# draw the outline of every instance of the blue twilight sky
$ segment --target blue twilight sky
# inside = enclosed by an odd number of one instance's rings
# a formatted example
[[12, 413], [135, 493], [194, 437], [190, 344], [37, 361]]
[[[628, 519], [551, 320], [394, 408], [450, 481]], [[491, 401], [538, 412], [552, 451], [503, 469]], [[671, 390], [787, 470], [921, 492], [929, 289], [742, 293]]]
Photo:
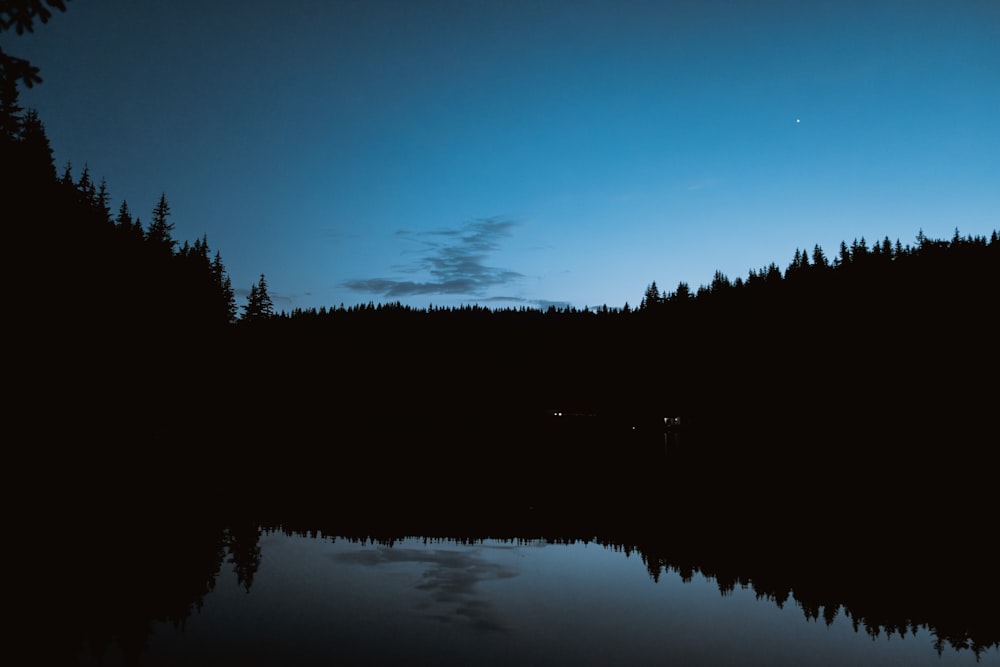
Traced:
[[25, 36], [4, 33], [3, 48], [40, 66], [43, 83], [22, 93], [22, 105], [37, 109], [52, 140], [58, 172], [68, 163], [107, 181], [115, 212], [124, 198], [145, 224], [162, 191], [167, 196], [178, 241], [207, 237], [212, 251], [220, 251], [240, 302], [262, 272], [279, 310], [398, 301], [413, 305], [637, 305], [651, 280], [671, 291], [682, 280], [697, 288], [719, 270], [734, 280], [773, 261], [787, 267], [796, 249], [820, 245], [833, 257], [841, 241], [892, 239], [911, 244], [920, 228], [930, 237], [990, 233], [1000, 221], [1000, 6], [996, 0], [657, 0], [240, 0], [70, 0], [67, 10]]

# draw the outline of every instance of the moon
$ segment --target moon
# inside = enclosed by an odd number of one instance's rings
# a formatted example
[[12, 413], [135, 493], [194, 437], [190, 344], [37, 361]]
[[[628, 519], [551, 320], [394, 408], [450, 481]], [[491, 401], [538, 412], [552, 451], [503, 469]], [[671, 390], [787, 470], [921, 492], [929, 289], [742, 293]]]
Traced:
[[795, 122], [797, 124], [798, 124], [802, 121], [800, 119], [796, 119]]

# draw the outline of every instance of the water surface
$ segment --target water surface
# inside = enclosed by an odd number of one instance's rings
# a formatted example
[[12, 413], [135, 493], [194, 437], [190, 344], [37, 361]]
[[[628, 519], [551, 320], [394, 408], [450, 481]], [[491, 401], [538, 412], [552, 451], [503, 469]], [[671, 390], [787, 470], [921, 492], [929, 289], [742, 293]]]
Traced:
[[[939, 652], [935, 647], [936, 637], [924, 627], [902, 636], [870, 633], [855, 626], [845, 610], [828, 610], [812, 619], [793, 598], [779, 603], [741, 584], [732, 588], [700, 573], [665, 568], [655, 577], [640, 553], [590, 542], [553, 543], [543, 540], [474, 540], [404, 538], [385, 543], [274, 531], [260, 533], [258, 565], [250, 576], [230, 559], [222, 565], [213, 589], [183, 623], [156, 622], [140, 660], [143, 665], [322, 665], [339, 664], [530, 665], [793, 665], [797, 666], [888, 665], [1000, 665], [997, 648], [980, 655], [946, 646]], [[101, 664], [117, 664], [121, 653], [112, 645]], [[82, 664], [98, 664], [84, 649]]]

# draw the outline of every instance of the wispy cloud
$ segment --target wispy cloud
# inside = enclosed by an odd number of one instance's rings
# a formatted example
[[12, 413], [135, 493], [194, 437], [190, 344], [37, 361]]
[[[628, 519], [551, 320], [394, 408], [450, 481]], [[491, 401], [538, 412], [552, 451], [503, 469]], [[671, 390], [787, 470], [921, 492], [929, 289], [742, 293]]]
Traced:
[[487, 265], [487, 257], [499, 248], [501, 240], [509, 235], [516, 222], [498, 218], [486, 218], [467, 223], [460, 228], [423, 232], [400, 230], [396, 235], [412, 240], [420, 246], [417, 256], [410, 264], [395, 267], [400, 273], [421, 275], [427, 278], [410, 280], [380, 277], [352, 279], [344, 282], [343, 286], [356, 291], [379, 294], [387, 298], [434, 294], [463, 294], [483, 296], [492, 288], [513, 283], [524, 277], [520, 272]]

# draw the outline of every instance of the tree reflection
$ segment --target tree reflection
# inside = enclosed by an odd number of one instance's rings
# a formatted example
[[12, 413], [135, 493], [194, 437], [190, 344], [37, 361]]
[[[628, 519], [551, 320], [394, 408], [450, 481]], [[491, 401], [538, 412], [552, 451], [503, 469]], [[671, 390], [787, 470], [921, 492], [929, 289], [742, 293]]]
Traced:
[[249, 594], [254, 577], [259, 568], [261, 560], [260, 535], [260, 530], [256, 523], [244, 520], [230, 525], [225, 531], [223, 540], [228, 554], [228, 563], [233, 565], [233, 571], [236, 575], [237, 583]]
[[[654, 583], [670, 572], [686, 583], [701, 575], [714, 581], [723, 596], [743, 587], [781, 608], [793, 603], [808, 621], [832, 624], [841, 617], [872, 638], [903, 637], [926, 628], [936, 639], [936, 647], [981, 655], [1000, 647], [994, 555], [985, 544], [965, 536], [982, 534], [991, 520], [984, 493], [961, 476], [950, 479], [932, 471], [943, 463], [903, 461], [904, 474], [891, 474], [876, 461], [863, 470], [832, 464], [797, 478], [771, 468], [777, 452], [790, 457], [805, 440], [771, 433], [768, 447], [747, 452], [747, 439], [713, 429], [686, 429], [683, 446], [670, 450], [659, 439], [632, 427], [627, 414], [610, 417], [580, 416], [573, 423], [537, 421], [551, 450], [523, 464], [530, 450], [511, 425], [488, 434], [456, 428], [439, 428], [438, 457], [403, 454], [399, 463], [356, 460], [346, 467], [289, 467], [269, 457], [270, 476], [233, 473], [230, 462], [202, 461], [194, 475], [179, 463], [170, 467], [170, 481], [154, 484], [135, 467], [132, 475], [96, 474], [114, 454], [89, 452], [93, 468], [81, 464], [60, 479], [66, 496], [81, 499], [66, 513], [39, 525], [37, 551], [50, 554], [39, 595], [50, 621], [48, 648], [62, 648], [65, 665], [76, 655], [97, 661], [118, 649], [130, 664], [140, 664], [156, 622], [166, 621], [182, 626], [224, 572], [251, 595], [262, 558], [261, 535], [272, 532], [322, 539], [334, 536], [391, 547], [407, 536], [472, 545], [487, 539], [595, 544], [639, 558]], [[493, 466], [453, 476], [442, 452], [459, 457], [471, 442], [494, 448]], [[865, 456], [845, 439], [842, 456]], [[389, 488], [382, 472], [405, 464], [405, 474], [389, 474]]]

